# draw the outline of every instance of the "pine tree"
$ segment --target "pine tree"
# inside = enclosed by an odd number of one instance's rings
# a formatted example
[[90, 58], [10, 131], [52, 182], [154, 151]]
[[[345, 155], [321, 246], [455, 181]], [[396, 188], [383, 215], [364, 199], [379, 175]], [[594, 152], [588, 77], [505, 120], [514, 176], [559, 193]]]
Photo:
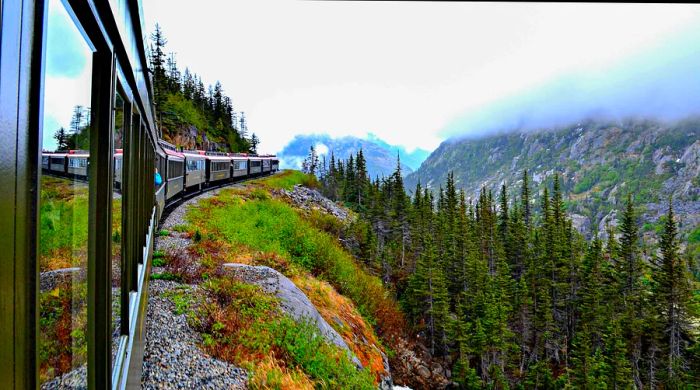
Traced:
[[249, 152], [255, 154], [257, 154], [257, 147], [259, 144], [259, 140], [255, 133], [252, 133], [251, 137], [249, 141], [250, 147]]
[[152, 40], [150, 64], [153, 74], [154, 102], [157, 108], [162, 107], [165, 100], [165, 96], [168, 89], [168, 81], [166, 73], [166, 59], [164, 49], [167, 41], [159, 24], [156, 23], [155, 30], [151, 36], [151, 42]]
[[663, 350], [666, 355], [664, 380], [670, 386], [676, 387], [683, 385], [687, 362], [684, 355], [686, 346], [687, 329], [689, 322], [689, 306], [691, 299], [687, 264], [679, 252], [678, 234], [673, 209], [672, 200], [669, 200], [669, 206], [660, 243], [661, 256], [659, 268], [655, 274], [657, 281], [656, 301], [662, 314], [662, 333], [660, 337], [663, 341]]
[[530, 224], [531, 215], [530, 202], [529, 181], [527, 168], [523, 172], [522, 181], [523, 181], [521, 189], [521, 207], [522, 207], [525, 226], [529, 229], [531, 225]]
[[54, 135], [54, 139], [55, 139], [57, 143], [56, 150], [64, 150], [68, 149], [68, 139], [69, 135], [63, 127], [60, 127], [56, 132]]

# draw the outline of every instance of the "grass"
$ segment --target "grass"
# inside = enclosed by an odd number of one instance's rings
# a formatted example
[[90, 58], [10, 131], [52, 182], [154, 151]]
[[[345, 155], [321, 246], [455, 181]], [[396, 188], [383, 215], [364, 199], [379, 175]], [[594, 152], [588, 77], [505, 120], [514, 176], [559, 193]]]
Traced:
[[193, 301], [192, 295], [190, 293], [190, 288], [186, 286], [178, 286], [176, 289], [168, 291], [163, 296], [169, 299], [174, 303], [175, 307], [175, 314], [178, 315], [189, 313], [193, 313], [189, 310], [192, 307]]
[[[178, 277], [185, 283], [202, 283], [215, 298], [203, 306], [205, 311], [193, 316], [193, 326], [202, 333], [204, 347], [220, 358], [251, 368], [253, 372], [249, 381], [250, 388], [317, 388], [357, 386], [319, 379], [335, 375], [323, 369], [314, 374], [318, 362], [305, 355], [305, 349], [279, 351], [285, 346], [268, 338], [269, 334], [292, 334], [302, 344], [312, 342], [303, 338], [308, 331], [289, 328], [291, 324], [277, 314], [272, 315], [280, 328], [256, 328], [248, 315], [262, 310], [258, 305], [267, 301], [258, 294], [249, 304], [221, 296], [220, 280], [228, 278], [221, 269], [222, 263], [237, 263], [269, 266], [289, 277], [312, 301], [324, 319], [338, 332], [362, 363], [374, 385], [385, 374], [381, 351], [386, 349], [377, 335], [388, 341], [401, 334], [404, 328], [403, 316], [379, 279], [366, 273], [340, 245], [338, 239], [345, 226], [336, 218], [317, 211], [301, 211], [282, 201], [274, 199], [269, 190], [284, 185], [291, 188], [306, 175], [286, 172], [242, 188], [232, 188], [221, 191], [217, 196], [199, 201], [199, 207], [188, 209], [188, 224], [179, 229], [196, 238], [186, 254], [169, 254], [164, 271]], [[252, 326], [250, 333], [233, 337], [231, 330], [239, 327]], [[236, 299], [246, 296], [245, 286], [236, 288]], [[374, 323], [382, 324], [377, 330], [372, 327]], [[284, 176], [281, 185], [277, 176]], [[308, 351], [322, 347], [316, 345]]]
[[174, 273], [168, 272], [163, 272], [161, 273], [155, 273], [151, 274], [151, 280], [160, 280], [177, 281], [181, 281], [181, 277], [178, 275]]
[[350, 360], [346, 352], [338, 347], [327, 343], [324, 338], [318, 337], [316, 325], [296, 321], [280, 312], [276, 298], [262, 292], [259, 287], [240, 282], [229, 276], [212, 279], [202, 284], [210, 298], [196, 309], [195, 315], [189, 317], [190, 325], [202, 332], [204, 348], [213, 355], [238, 364], [253, 372], [249, 384], [250, 388], [336, 388], [375, 389], [374, 379], [368, 369], [358, 370]]
[[280, 173], [269, 177], [253, 181], [252, 184], [262, 186], [268, 189], [279, 189], [292, 190], [295, 185], [299, 184], [311, 188], [316, 188], [320, 186], [315, 176], [309, 175], [296, 170], [285, 170]]
[[76, 266], [86, 263], [87, 258], [88, 226], [88, 185], [77, 184], [71, 180], [42, 176], [41, 180], [40, 221], [40, 231], [39, 250], [41, 255], [40, 266], [40, 272]]
[[241, 245], [255, 250], [274, 254], [328, 282], [342, 294], [350, 298], [364, 316], [372, 322], [381, 324], [380, 333], [382, 337], [393, 338], [403, 327], [403, 318], [396, 305], [382, 285], [379, 279], [368, 274], [354, 262], [352, 256], [340, 247], [337, 238], [317, 228], [288, 204], [274, 199], [242, 199], [239, 192], [224, 190], [216, 197], [202, 200], [198, 209], [190, 209], [187, 217], [197, 230], [215, 236], [233, 246]]

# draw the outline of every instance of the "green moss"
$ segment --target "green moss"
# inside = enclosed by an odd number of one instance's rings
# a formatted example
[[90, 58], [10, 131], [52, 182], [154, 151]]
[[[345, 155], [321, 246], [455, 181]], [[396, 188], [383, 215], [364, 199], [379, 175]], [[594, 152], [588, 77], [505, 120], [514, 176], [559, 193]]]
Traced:
[[164, 280], [175, 281], [179, 281], [181, 280], [180, 276], [177, 275], [169, 272], [164, 272], [162, 273], [155, 273], [151, 274], [151, 280]]

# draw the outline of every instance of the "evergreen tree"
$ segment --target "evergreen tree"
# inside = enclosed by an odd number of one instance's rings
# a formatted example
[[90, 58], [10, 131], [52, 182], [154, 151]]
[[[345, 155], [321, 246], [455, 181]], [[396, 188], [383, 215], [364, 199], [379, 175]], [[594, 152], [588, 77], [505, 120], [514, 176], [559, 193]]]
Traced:
[[154, 102], [157, 108], [162, 107], [165, 100], [165, 96], [168, 90], [168, 81], [166, 71], [166, 60], [164, 48], [167, 41], [158, 23], [157, 25], [156, 23], [155, 30], [151, 36], [151, 42], [152, 40], [150, 63], [153, 74]]
[[673, 387], [682, 386], [684, 382], [685, 370], [687, 370], [687, 362], [685, 358], [685, 354], [689, 316], [689, 307], [691, 300], [691, 292], [689, 284], [688, 269], [686, 262], [679, 252], [678, 234], [673, 209], [672, 200], [669, 200], [669, 206], [660, 243], [661, 258], [659, 268], [655, 274], [657, 281], [657, 288], [655, 301], [659, 306], [658, 310], [662, 315], [661, 323], [662, 327], [660, 337], [663, 341], [663, 350], [666, 356], [664, 364], [665, 370], [663, 377], [664, 381]]
[[69, 136], [65, 129], [61, 126], [56, 132], [54, 135], [54, 139], [56, 140], [57, 144], [56, 150], [67, 150], [68, 148], [68, 140]]
[[251, 137], [249, 141], [250, 148], [249, 151], [250, 153], [257, 154], [257, 147], [259, 143], [259, 140], [255, 133], [252, 133]]

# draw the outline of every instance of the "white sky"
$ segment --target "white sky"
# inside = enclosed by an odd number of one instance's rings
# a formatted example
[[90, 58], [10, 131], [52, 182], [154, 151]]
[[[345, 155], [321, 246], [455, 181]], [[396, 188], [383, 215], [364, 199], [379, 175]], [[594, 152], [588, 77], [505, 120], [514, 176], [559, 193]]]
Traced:
[[298, 133], [327, 133], [334, 136], [375, 134], [389, 143], [432, 150], [447, 136], [446, 129], [459, 117], [567, 75], [589, 72], [605, 73], [605, 69], [675, 38], [692, 26], [700, 24], [700, 5], [447, 3], [295, 2], [197, 0], [143, 0], [146, 25], [148, 31], [159, 21], [168, 40], [166, 51], [175, 51], [180, 69], [186, 66], [203, 77], [206, 84], [220, 80], [238, 111], [245, 110], [250, 130], [260, 135], [262, 152], [277, 152]]

